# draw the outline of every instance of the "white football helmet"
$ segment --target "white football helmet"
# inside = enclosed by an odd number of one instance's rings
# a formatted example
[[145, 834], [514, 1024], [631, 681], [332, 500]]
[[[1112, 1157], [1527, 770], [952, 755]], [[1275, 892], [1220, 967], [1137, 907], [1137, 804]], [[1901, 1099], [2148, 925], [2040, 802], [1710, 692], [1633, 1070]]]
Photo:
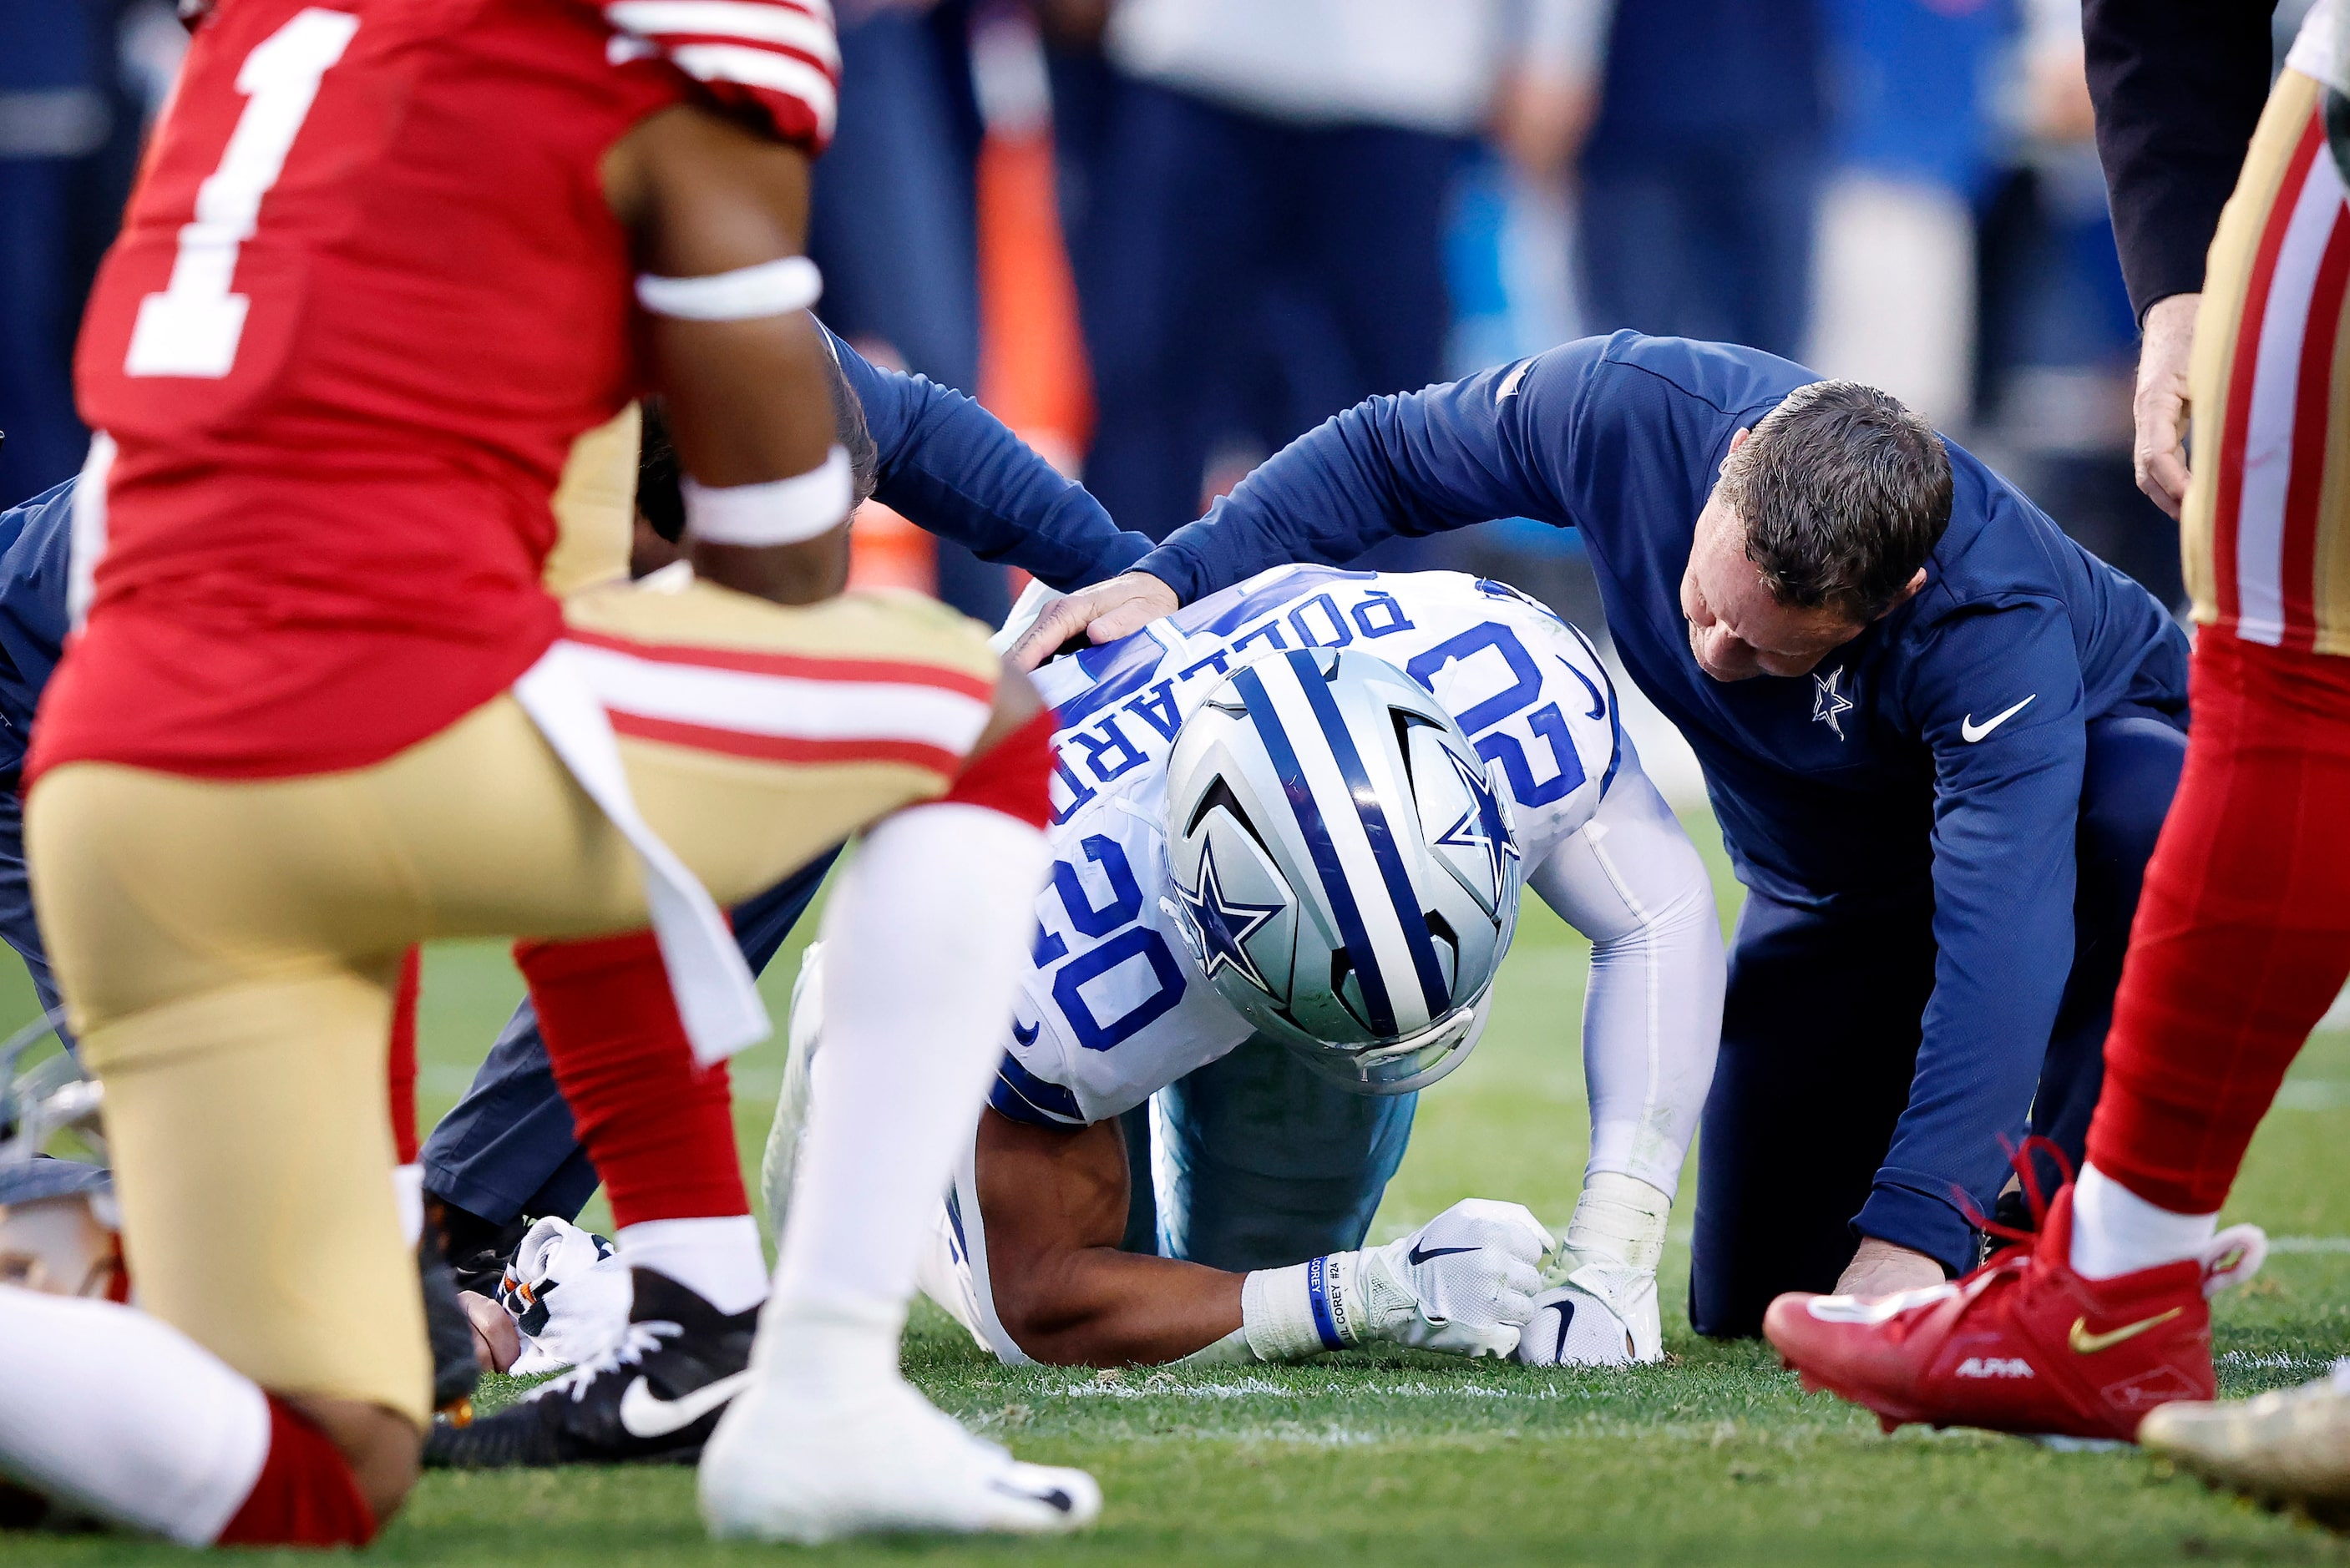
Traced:
[[99, 1127], [100, 1089], [71, 1054], [58, 1054], [19, 1074], [16, 1063], [55, 1032], [61, 1015], [52, 1012], [0, 1043], [0, 1282], [64, 1295], [123, 1297], [125, 1289], [119, 1234], [120, 1216], [108, 1169], [102, 1165], [46, 1156], [45, 1147], [56, 1132], [68, 1132], [101, 1158], [105, 1147]]
[[1366, 652], [1317, 649], [1291, 651], [1233, 672], [1183, 722], [1168, 761], [1164, 826], [1172, 897], [1165, 904], [1206, 978], [1260, 1031], [1292, 1048], [1326, 1076], [1357, 1093], [1391, 1096], [1427, 1086], [1458, 1065], [1477, 1039], [1492, 981], [1514, 932], [1520, 852], [1507, 801], [1449, 712], [1402, 670]]

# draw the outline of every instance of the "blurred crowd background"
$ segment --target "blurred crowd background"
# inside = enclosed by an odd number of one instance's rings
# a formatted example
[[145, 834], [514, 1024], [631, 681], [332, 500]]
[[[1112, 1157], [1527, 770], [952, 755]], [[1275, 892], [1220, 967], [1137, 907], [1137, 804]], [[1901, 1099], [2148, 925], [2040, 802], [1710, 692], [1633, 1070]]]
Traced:
[[[1742, 341], [1890, 389], [2007, 472], [2072, 533], [2174, 603], [2180, 597], [2174, 528], [2131, 485], [2129, 396], [2137, 332], [2118, 271], [2092, 137], [2075, 0], [836, 0], [845, 73], [837, 142], [818, 166], [810, 247], [827, 279], [820, 316], [872, 357], [972, 393], [1094, 491], [1123, 525], [1164, 535], [1287, 441], [1362, 398], [1462, 374], [1581, 335], [1622, 327]], [[186, 42], [167, 0], [0, 0], [0, 506], [69, 476], [87, 443], [70, 399], [70, 349], [82, 301]], [[1504, 520], [1379, 564], [1468, 568], [1517, 582], [1597, 631], [1600, 616], [1573, 534]], [[983, 618], [1001, 616], [1012, 587], [1003, 573], [877, 513], [858, 518], [858, 576], [928, 588]], [[2285, 0], [2275, 16], [2280, 56], [2306, 3]]]

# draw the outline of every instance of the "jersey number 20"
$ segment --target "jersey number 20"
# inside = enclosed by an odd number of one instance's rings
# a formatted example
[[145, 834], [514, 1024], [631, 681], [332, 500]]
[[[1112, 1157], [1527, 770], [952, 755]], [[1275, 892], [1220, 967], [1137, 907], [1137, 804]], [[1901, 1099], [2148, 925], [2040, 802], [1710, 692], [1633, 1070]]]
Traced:
[[140, 302], [123, 369], [128, 376], [222, 379], [233, 367], [250, 301], [230, 290], [241, 244], [254, 234], [261, 201], [280, 177], [289, 150], [314, 102], [324, 72], [340, 58], [359, 24], [356, 16], [310, 6], [301, 11], [249, 52], [236, 77], [235, 90], [246, 99], [218, 166], [198, 187], [193, 220], [181, 228], [174, 264], [165, 290], [145, 296]]

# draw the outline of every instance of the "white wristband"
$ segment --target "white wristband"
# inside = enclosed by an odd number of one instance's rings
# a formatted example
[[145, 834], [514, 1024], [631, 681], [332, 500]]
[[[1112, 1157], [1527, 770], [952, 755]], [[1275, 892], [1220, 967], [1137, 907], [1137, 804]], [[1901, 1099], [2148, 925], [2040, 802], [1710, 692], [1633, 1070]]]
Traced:
[[1632, 1267], [1651, 1272], [1659, 1267], [1664, 1249], [1671, 1199], [1648, 1183], [1620, 1173], [1602, 1171], [1587, 1175], [1567, 1231], [1566, 1244], [1579, 1254], [1601, 1254]]
[[1244, 1279], [1243, 1306], [1244, 1334], [1251, 1350], [1263, 1361], [1284, 1361], [1349, 1347], [1361, 1340], [1364, 1324], [1357, 1283], [1358, 1253], [1343, 1251], [1283, 1269], [1254, 1271]]
[[788, 479], [712, 489], [685, 477], [681, 483], [685, 532], [693, 538], [713, 544], [757, 547], [796, 543], [820, 535], [847, 520], [855, 496], [850, 462], [846, 448], [836, 444], [819, 467]]
[[641, 306], [649, 313], [679, 319], [704, 321], [731, 321], [763, 318], [806, 308], [821, 298], [822, 287], [820, 270], [805, 256], [792, 256], [719, 274], [681, 278], [642, 275], [636, 279], [635, 293]]

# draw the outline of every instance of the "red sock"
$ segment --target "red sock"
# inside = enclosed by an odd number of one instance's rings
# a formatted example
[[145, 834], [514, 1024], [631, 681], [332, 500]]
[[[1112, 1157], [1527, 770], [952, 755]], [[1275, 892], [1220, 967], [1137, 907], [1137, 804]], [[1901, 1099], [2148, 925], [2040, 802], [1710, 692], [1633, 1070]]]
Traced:
[[747, 1215], [750, 1210], [741, 1175], [732, 1118], [730, 1080], [724, 1064], [697, 1067], [677, 1012], [655, 938], [649, 929], [607, 940], [518, 943], [514, 951], [529, 984], [556, 1078], [573, 1116], [578, 1137], [603, 1179], [618, 1226], [660, 1220]]
[[2350, 867], [2350, 659], [2262, 648], [2207, 627], [2194, 654], [2192, 731], [2182, 780], [2145, 879], [2106, 1050], [2106, 1079], [2088, 1137], [2088, 1159], [2140, 1198], [2178, 1213], [2210, 1213], [2222, 1207], [2252, 1135], [2293, 1058], [2350, 972], [2350, 907], [2340, 898]]
[[420, 1147], [416, 1106], [417, 1054], [417, 1009], [421, 987], [421, 949], [412, 947], [404, 954], [394, 996], [388, 1062], [389, 1109], [399, 1165], [416, 1163]]
[[368, 1545], [379, 1525], [339, 1449], [317, 1426], [273, 1396], [268, 1398], [271, 1427], [266, 1459], [250, 1493], [214, 1542], [217, 1545], [335, 1547]]
[[972, 758], [942, 800], [992, 808], [1042, 830], [1049, 826], [1053, 815], [1048, 788], [1053, 765], [1049, 742], [1058, 722], [1053, 709], [1042, 711], [985, 752]]

